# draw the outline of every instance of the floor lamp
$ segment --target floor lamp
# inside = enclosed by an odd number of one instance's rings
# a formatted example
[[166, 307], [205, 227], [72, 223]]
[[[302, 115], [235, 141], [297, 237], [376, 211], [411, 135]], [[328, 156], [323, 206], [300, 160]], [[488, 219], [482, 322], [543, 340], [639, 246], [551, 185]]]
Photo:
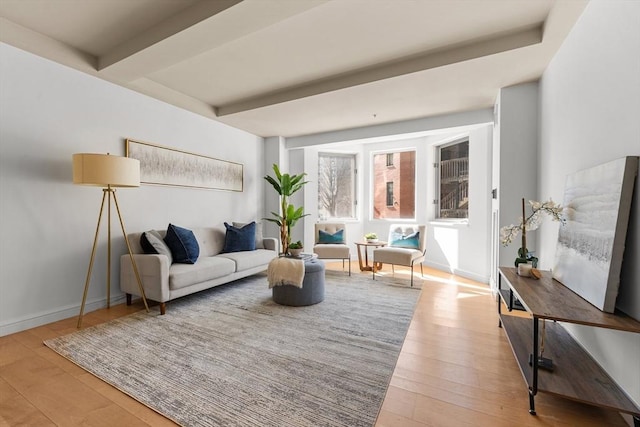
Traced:
[[74, 184], [90, 185], [103, 187], [103, 195], [85, 284], [81, 307], [78, 319], [77, 328], [81, 327], [88, 290], [90, 282], [102, 217], [106, 200], [107, 202], [108, 245], [107, 266], [107, 308], [110, 307], [111, 252], [111, 199], [114, 201], [124, 238], [139, 287], [141, 296], [147, 311], [149, 311], [142, 283], [127, 235], [118, 204], [115, 187], [140, 187], [140, 165], [138, 160], [124, 157], [101, 154], [80, 153], [73, 155], [73, 180]]

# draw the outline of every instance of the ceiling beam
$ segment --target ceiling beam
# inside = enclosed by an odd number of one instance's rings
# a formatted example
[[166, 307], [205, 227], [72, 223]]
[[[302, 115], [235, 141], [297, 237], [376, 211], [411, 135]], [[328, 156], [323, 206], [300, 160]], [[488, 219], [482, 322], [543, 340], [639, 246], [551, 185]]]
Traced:
[[42, 57], [90, 74], [94, 74], [98, 63], [98, 58], [94, 56], [54, 39], [15, 23], [3, 17], [0, 17], [0, 41]]
[[543, 23], [532, 27], [524, 28], [519, 30], [453, 46], [440, 50], [426, 52], [406, 58], [336, 75], [304, 84], [222, 105], [216, 106], [216, 115], [224, 116], [334, 91], [440, 67], [483, 57], [538, 44], [542, 42], [543, 32]]
[[330, 0], [320, 0], [285, 2], [279, 2], [248, 0], [202, 0], [191, 7], [154, 26], [137, 36], [121, 44], [99, 58], [99, 71], [121, 81], [133, 81], [213, 49], [325, 3]]

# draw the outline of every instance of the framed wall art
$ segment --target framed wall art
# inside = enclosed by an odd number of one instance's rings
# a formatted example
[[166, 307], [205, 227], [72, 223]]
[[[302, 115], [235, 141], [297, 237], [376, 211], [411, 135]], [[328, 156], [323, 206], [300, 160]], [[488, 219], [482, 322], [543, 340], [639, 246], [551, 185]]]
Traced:
[[149, 184], [235, 191], [243, 192], [243, 164], [231, 162], [171, 148], [130, 139], [126, 139], [126, 157], [133, 158], [140, 161], [140, 183]]
[[638, 171], [638, 157], [629, 156], [577, 172], [567, 177], [564, 200], [566, 223], [559, 231], [553, 277], [603, 311], [613, 314], [620, 283], [620, 276], [633, 193], [634, 181]]

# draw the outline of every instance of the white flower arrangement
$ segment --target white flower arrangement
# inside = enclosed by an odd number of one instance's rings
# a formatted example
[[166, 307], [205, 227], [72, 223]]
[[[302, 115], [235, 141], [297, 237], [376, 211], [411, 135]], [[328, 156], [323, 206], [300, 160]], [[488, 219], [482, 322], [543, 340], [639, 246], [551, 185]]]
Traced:
[[[533, 201], [529, 200], [529, 204], [532, 210], [531, 214], [525, 218], [523, 216], [519, 218], [519, 225], [513, 225], [505, 226], [500, 229], [500, 237], [501, 243], [505, 246], [509, 245], [518, 235], [521, 231], [525, 236], [527, 231], [532, 231], [537, 229], [542, 222], [542, 214], [548, 214], [554, 221], [558, 221], [563, 225], [566, 221], [562, 214], [564, 209], [560, 204], [556, 204], [552, 199], [544, 202]], [[523, 215], [525, 214], [524, 209], [524, 198], [523, 201]], [[523, 245], [526, 246], [526, 240], [523, 239]]]

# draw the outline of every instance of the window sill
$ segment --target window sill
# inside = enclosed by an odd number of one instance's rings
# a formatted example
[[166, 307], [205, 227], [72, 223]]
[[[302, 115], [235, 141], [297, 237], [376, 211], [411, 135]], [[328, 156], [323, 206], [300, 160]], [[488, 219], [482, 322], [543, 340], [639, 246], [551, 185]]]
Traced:
[[429, 221], [429, 224], [432, 225], [444, 227], [468, 227], [469, 225], [469, 220], [467, 219], [450, 220], [440, 219], [437, 219]]

